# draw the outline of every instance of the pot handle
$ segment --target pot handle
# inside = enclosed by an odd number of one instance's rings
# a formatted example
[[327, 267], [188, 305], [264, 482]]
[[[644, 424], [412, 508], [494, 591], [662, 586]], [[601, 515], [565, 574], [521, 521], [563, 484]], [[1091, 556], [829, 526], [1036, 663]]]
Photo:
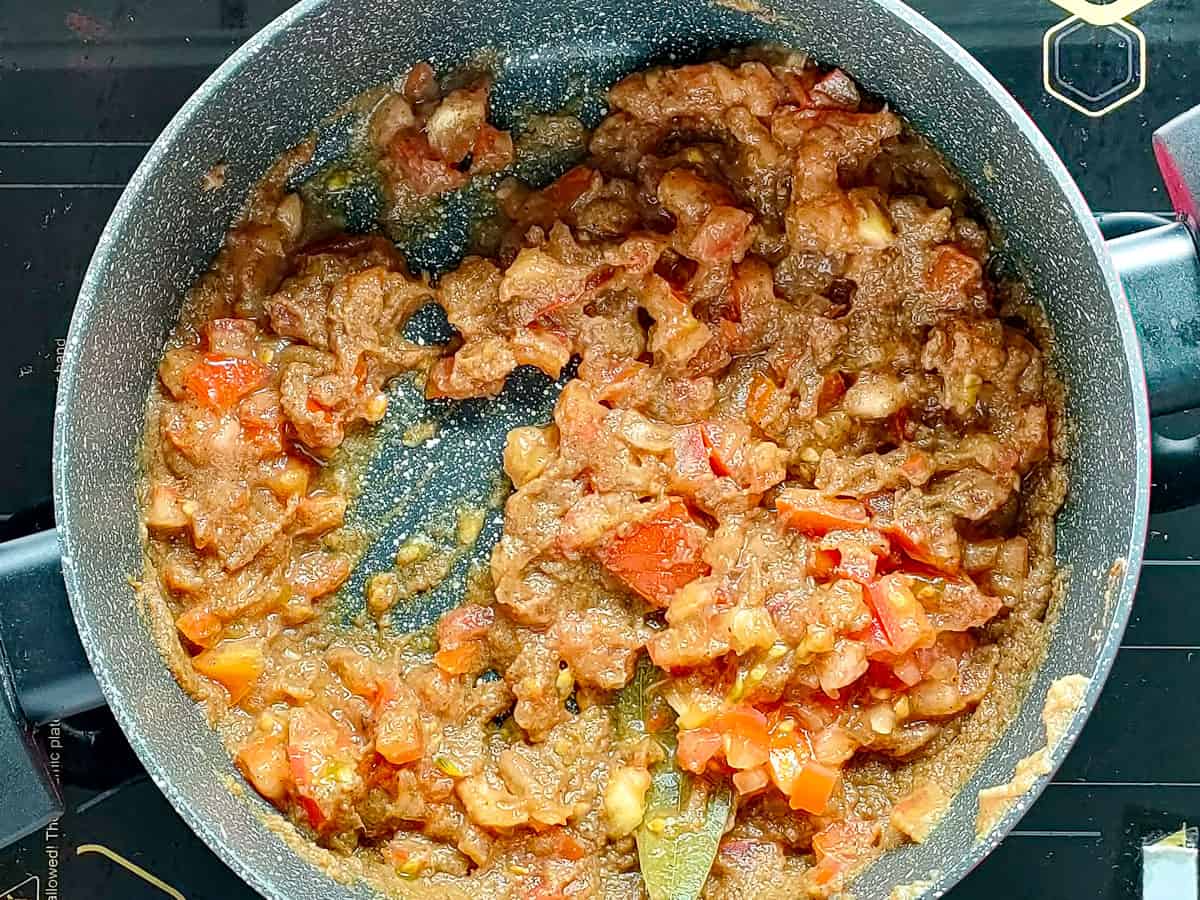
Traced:
[[[1126, 292], [1141, 343], [1152, 417], [1200, 407], [1200, 257], [1197, 252], [1196, 232], [1200, 193], [1200, 106], [1171, 120], [1155, 132], [1153, 140], [1156, 158], [1178, 218], [1174, 221], [1153, 216], [1123, 213], [1099, 217], [1101, 228], [1109, 238], [1108, 249]], [[1195, 502], [1200, 496], [1200, 435], [1180, 440], [1163, 436], [1152, 426], [1153, 508], [1160, 512]]]
[[57, 769], [56, 748], [45, 753], [33, 739], [33, 726], [103, 705], [104, 700], [81, 645], [70, 610], [63, 578], [57, 532], [50, 530], [0, 544], [0, 798], [0, 848], [42, 827], [62, 813], [61, 795], [53, 774]]

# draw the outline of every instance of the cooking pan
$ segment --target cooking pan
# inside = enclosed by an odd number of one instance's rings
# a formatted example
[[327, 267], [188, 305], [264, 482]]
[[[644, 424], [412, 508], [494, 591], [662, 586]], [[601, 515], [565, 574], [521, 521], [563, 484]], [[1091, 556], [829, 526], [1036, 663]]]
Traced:
[[[1150, 500], [1151, 415], [1200, 405], [1200, 271], [1193, 237], [1200, 123], [1184, 117], [1159, 132], [1157, 148], [1175, 206], [1188, 215], [1105, 243], [1077, 187], [1024, 112], [985, 70], [944, 34], [896, 0], [773, 0], [768, 5], [710, 0], [554, 0], [415, 0], [308, 0], [276, 20], [231, 57], [193, 96], [153, 145], [119, 201], [85, 277], [68, 338], [58, 393], [53, 454], [57, 529], [0, 548], [0, 595], [5, 653], [0, 741], [0, 839], [12, 840], [43, 824], [60, 809], [53, 781], [28, 736], [29, 724], [71, 713], [106, 700], [150, 775], [187, 822], [235, 872], [266, 897], [308, 900], [371, 896], [366, 885], [337, 883], [302, 858], [260, 820], [267, 804], [226, 787], [236, 772], [217, 736], [165, 667], [128, 582], [142, 567], [135, 487], [145, 399], [184, 292], [209, 262], [250, 187], [272, 160], [348, 98], [426, 58], [442, 69], [466, 62], [487, 49], [499, 50], [505, 68], [498, 91], [548, 109], [579, 83], [600, 85], [656, 59], [692, 57], [710, 48], [771, 41], [811, 50], [823, 61], [841, 66], [931, 137], [993, 215], [1005, 264], [1021, 274], [1044, 304], [1058, 338], [1052, 356], [1068, 387], [1072, 439], [1069, 496], [1059, 518], [1058, 553], [1068, 573], [1056, 628], [1022, 707], [926, 844], [901, 847], [866, 870], [852, 886], [857, 897], [884, 897], [894, 885], [927, 878], [931, 897], [947, 891], [990, 851], [1028, 808], [1048, 774], [981, 840], [974, 833], [978, 789], [1009, 780], [1016, 762], [1042, 745], [1041, 707], [1051, 681], [1076, 672], [1090, 679], [1083, 702], [1049, 757], [1053, 768], [1062, 761], [1099, 695], [1127, 621], [1140, 565]], [[1182, 485], [1194, 469], [1194, 442], [1158, 441], [1157, 448]], [[227, 163], [225, 188], [206, 192], [202, 176], [218, 160]], [[63, 583], [86, 660], [67, 614]]]

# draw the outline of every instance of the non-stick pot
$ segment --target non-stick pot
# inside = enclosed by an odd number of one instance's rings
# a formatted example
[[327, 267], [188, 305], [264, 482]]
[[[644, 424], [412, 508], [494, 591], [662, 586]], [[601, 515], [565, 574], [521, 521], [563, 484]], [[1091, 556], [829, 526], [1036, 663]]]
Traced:
[[[657, 58], [685, 58], [712, 48], [768, 41], [804, 48], [847, 71], [905, 115], [942, 150], [993, 215], [1006, 264], [1022, 274], [1045, 306], [1057, 337], [1052, 359], [1066, 380], [1072, 431], [1069, 498], [1059, 518], [1059, 556], [1069, 575], [1046, 661], [1031, 679], [1027, 700], [927, 843], [893, 850], [858, 878], [852, 890], [859, 897], [884, 897], [893, 885], [928, 879], [932, 897], [951, 887], [994, 846], [1030, 805], [1046, 775], [983, 840], [975, 837], [976, 791], [1010, 779], [1016, 762], [1042, 745], [1041, 705], [1052, 680], [1077, 672], [1091, 679], [1083, 704], [1049, 758], [1060, 763], [1100, 693], [1128, 617], [1142, 554], [1150, 495], [1150, 414], [1200, 405], [1200, 274], [1189, 217], [1121, 238], [1110, 249], [1062, 164], [1022, 110], [983, 68], [940, 31], [896, 0], [774, 0], [770, 3], [670, 0], [649, 4], [623, 0], [413, 0], [307, 0], [271, 24], [226, 62], [184, 106], [146, 156], [117, 205], [85, 278], [64, 355], [56, 414], [54, 476], [58, 532], [6, 544], [0, 553], [0, 611], [7, 655], [0, 748], [0, 834], [10, 839], [36, 827], [57, 811], [55, 788], [28, 740], [27, 725], [97, 702], [96, 682], [151, 776], [190, 825], [234, 871], [267, 897], [297, 899], [369, 897], [366, 885], [335, 883], [261, 823], [266, 802], [227, 789], [236, 772], [220, 741], [165, 668], [127, 580], [141, 571], [136, 462], [145, 401], [162, 345], [188, 286], [208, 264], [250, 187], [277, 154], [300, 140], [342, 101], [424, 59], [449, 68], [488, 50], [499, 51], [503, 70], [498, 88], [549, 109], [579, 83], [599, 85]], [[1188, 119], [1165, 131], [1161, 150], [1174, 200], [1189, 213], [1189, 169]], [[1167, 464], [1191, 472], [1192, 444], [1161, 442]], [[205, 192], [202, 175], [219, 160], [227, 163], [224, 189]], [[63, 584], [95, 679], [92, 683], [64, 610]], [[1126, 275], [1133, 317], [1117, 272]]]

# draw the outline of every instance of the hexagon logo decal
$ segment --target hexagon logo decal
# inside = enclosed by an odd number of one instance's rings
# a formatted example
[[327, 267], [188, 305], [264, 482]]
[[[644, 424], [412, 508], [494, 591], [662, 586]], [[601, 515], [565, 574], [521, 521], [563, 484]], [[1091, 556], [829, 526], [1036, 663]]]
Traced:
[[[1121, 19], [1107, 21], [1112, 17], [1105, 15], [1103, 24], [1095, 24], [1091, 19], [1075, 15], [1052, 27], [1045, 33], [1043, 43], [1043, 72], [1045, 90], [1062, 102], [1089, 117], [1100, 117], [1139, 96], [1146, 88], [1146, 43], [1144, 34], [1134, 25]], [[1131, 3], [1109, 3], [1099, 9], [1106, 10]], [[1090, 3], [1070, 0], [1070, 6], [1096, 6]], [[1060, 5], [1068, 7], [1068, 0], [1053, 0]], [[1141, 0], [1134, 9], [1145, 5], [1151, 0]]]

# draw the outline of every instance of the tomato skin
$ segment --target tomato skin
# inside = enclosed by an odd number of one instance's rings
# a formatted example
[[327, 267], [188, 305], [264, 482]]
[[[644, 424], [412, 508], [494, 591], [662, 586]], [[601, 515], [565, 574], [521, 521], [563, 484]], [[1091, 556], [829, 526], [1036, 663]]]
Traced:
[[964, 292], [978, 288], [982, 278], [982, 266], [976, 259], [964, 253], [952, 244], [942, 244], [935, 249], [932, 262], [926, 275], [926, 284], [932, 290], [938, 292]]
[[176, 628], [191, 642], [205, 649], [210, 649], [217, 644], [223, 627], [221, 620], [210, 610], [203, 606], [194, 606], [182, 613], [176, 620]]
[[592, 169], [582, 164], [569, 170], [558, 179], [542, 191], [543, 196], [556, 208], [564, 211], [580, 197], [590, 186], [594, 174]]
[[817, 815], [824, 813], [840, 778], [840, 771], [810, 759], [804, 763], [793, 782], [789, 798], [789, 806], [794, 810], [800, 810]]
[[263, 364], [251, 358], [213, 353], [205, 353], [186, 373], [184, 381], [185, 390], [198, 402], [217, 412], [226, 412], [244, 397], [261, 387], [268, 379], [268, 370]]
[[448, 163], [440, 157], [423, 134], [403, 134], [394, 139], [388, 148], [387, 155], [396, 166], [410, 187], [419, 195], [428, 196], [447, 192], [463, 186], [468, 180], [467, 175]]
[[819, 491], [796, 488], [782, 490], [775, 503], [779, 517], [786, 526], [807, 534], [822, 535], [833, 530], [856, 530], [865, 528], [871, 523], [866, 508], [859, 501], [822, 496]]
[[692, 481], [711, 477], [714, 473], [709, 451], [701, 427], [694, 425], [680, 429], [675, 438], [673, 449], [675, 470], [681, 478]]
[[495, 611], [493, 607], [467, 604], [455, 608], [447, 612], [438, 623], [437, 634], [439, 646], [445, 648], [457, 646], [466, 642], [486, 637], [495, 621]]
[[451, 675], [459, 675], [471, 672], [477, 666], [480, 655], [478, 642], [470, 641], [452, 648], [440, 649], [435, 653], [434, 660], [440, 670]]
[[749, 769], [764, 765], [768, 762], [770, 739], [767, 717], [754, 707], [742, 706], [724, 712], [712, 721], [712, 727], [721, 734], [726, 760], [731, 767], [737, 769]]
[[866, 594], [868, 603], [879, 622], [893, 652], [902, 655], [918, 645], [927, 645], [932, 642], [934, 632], [921, 605], [916, 599], [904, 576], [893, 573], [882, 578], [870, 585]]
[[610, 572], [652, 604], [664, 608], [678, 589], [696, 579], [707, 575], [711, 570], [701, 557], [706, 533], [693, 519], [682, 501], [673, 498], [666, 508], [654, 517], [635, 526], [626, 536], [616, 536], [597, 550], [597, 557]]
[[752, 379], [747, 396], [746, 407], [748, 418], [760, 428], [764, 428], [775, 420], [788, 408], [788, 397], [771, 378], [764, 374], [758, 372]]
[[732, 779], [735, 788], [742, 797], [759, 792], [770, 784], [770, 777], [763, 765], [754, 768], [735, 772]]

